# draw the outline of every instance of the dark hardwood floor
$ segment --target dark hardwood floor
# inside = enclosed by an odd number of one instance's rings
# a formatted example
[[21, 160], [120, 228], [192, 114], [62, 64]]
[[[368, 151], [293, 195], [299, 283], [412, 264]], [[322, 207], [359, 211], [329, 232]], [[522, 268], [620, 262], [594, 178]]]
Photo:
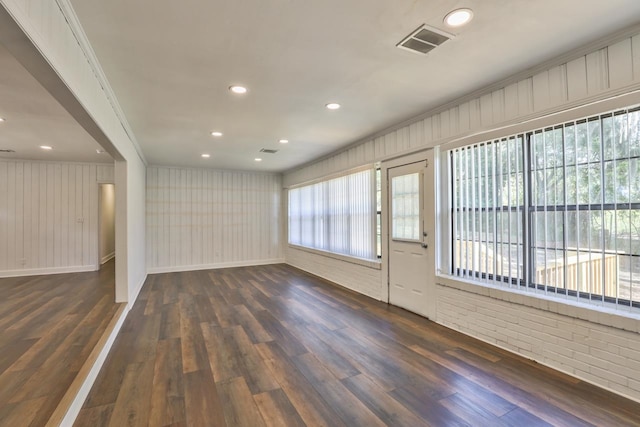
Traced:
[[110, 261], [98, 272], [7, 278], [0, 279], [0, 426], [44, 426], [55, 411], [119, 307], [114, 301], [114, 261]]
[[132, 309], [77, 420], [75, 426], [379, 426], [383, 425], [404, 426], [623, 426], [640, 425], [640, 405], [580, 381], [455, 332], [407, 312], [348, 291], [286, 265], [150, 275], [139, 298]]

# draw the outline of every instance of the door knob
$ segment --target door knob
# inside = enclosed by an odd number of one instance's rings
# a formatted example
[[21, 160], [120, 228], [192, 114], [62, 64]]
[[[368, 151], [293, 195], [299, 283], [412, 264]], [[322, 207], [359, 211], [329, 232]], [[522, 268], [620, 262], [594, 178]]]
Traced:
[[426, 248], [424, 249], [428, 248], [428, 244], [427, 243], [423, 243], [421, 244], [422, 248]]

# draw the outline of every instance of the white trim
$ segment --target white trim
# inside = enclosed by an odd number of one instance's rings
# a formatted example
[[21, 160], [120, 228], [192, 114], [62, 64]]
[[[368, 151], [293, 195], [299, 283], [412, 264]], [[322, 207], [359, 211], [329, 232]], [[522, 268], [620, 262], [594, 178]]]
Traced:
[[115, 257], [115, 251], [111, 252], [113, 253], [108, 254], [103, 257], [102, 258], [100, 264], [102, 265], [109, 261]]
[[256, 175], [259, 176], [282, 176], [281, 172], [273, 171], [267, 171], [235, 169], [216, 168], [214, 169], [208, 167], [182, 166], [176, 166], [157, 164], [151, 164], [146, 167], [146, 169], [160, 169], [181, 170], [200, 171], [229, 172], [233, 172]]
[[379, 260], [373, 260], [346, 255], [314, 248], [307, 247], [293, 244], [288, 244], [288, 247], [291, 249], [299, 250], [311, 253], [317, 255], [326, 257], [370, 268], [380, 270], [382, 267], [382, 262]]
[[201, 270], [218, 269], [222, 268], [241, 267], [286, 263], [284, 258], [278, 258], [280, 259], [256, 260], [229, 262], [207, 264], [161, 267], [148, 268], [148, 274], [152, 274], [176, 272], [194, 271]]
[[91, 389], [102, 367], [129, 312], [134, 303], [129, 303], [116, 321], [113, 329], [109, 334], [105, 343], [83, 382], [74, 399], [61, 422], [59, 427], [72, 427]]
[[289, 190], [307, 186], [322, 182], [324, 182], [360, 172], [370, 170], [374, 170], [375, 172], [376, 167], [374, 163], [366, 163], [366, 164], [354, 167], [334, 173], [323, 176], [319, 178], [312, 179], [307, 181], [297, 183], [286, 186], [283, 188]]
[[20, 270], [12, 270], [0, 271], [0, 278], [27, 276], [47, 275], [68, 273], [87, 272], [95, 271], [98, 269], [96, 265], [85, 265], [83, 266], [55, 267], [51, 268], [28, 269]]
[[418, 150], [413, 150], [410, 154], [402, 153], [395, 154], [381, 160], [381, 169], [391, 169], [404, 166], [411, 164], [427, 161], [429, 155], [429, 151], [434, 149], [431, 147], [423, 147]]
[[79, 46], [86, 58], [97, 80], [101, 86], [115, 114], [133, 145], [142, 162], [147, 166], [147, 162], [143, 152], [123, 111], [113, 91], [82, 26], [71, 4], [70, 0], [54, 0], [65, 19]]
[[[26, 162], [42, 164], [68, 165], [84, 165], [100, 167], [113, 167], [114, 163], [113, 160], [105, 163], [92, 162], [88, 162], [76, 161], [78, 162], [64, 160], [58, 161], [49, 160], [33, 159], [21, 158], [17, 157], [15, 158], [0, 158], [0, 162]], [[97, 180], [96, 180], [96, 182], [103, 183]], [[112, 182], [103, 182], [106, 183], [114, 183]]]

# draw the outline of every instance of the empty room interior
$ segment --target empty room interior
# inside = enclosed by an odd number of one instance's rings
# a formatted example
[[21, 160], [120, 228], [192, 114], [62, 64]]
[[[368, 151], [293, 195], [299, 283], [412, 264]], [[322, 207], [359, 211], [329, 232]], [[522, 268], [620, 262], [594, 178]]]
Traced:
[[633, 0], [586, 1], [468, 0], [273, 0], [156, 2], [79, 0], [0, 0], [0, 426], [640, 426], [640, 2]]

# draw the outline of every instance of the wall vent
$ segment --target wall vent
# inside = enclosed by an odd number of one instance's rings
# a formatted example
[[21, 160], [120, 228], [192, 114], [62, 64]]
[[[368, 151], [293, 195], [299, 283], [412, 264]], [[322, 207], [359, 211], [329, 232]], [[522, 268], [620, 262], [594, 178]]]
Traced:
[[260, 152], [264, 153], [273, 154], [277, 153], [278, 150], [262, 148], [260, 151]]
[[438, 29], [423, 24], [411, 33], [395, 46], [396, 47], [416, 53], [424, 55], [455, 36]]
[[9, 149], [0, 149], [0, 153], [15, 153], [15, 150]]

